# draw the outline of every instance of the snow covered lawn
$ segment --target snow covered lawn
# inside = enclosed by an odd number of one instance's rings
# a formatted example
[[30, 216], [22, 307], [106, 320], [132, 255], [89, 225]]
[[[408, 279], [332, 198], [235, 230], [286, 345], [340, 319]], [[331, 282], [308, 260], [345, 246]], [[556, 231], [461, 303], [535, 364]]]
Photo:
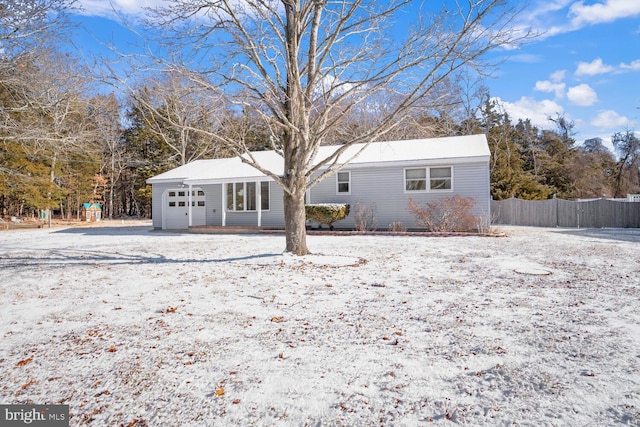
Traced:
[[283, 235], [205, 235], [150, 232], [150, 227], [105, 227], [0, 231], [0, 403], [69, 403], [72, 425], [116, 426], [323, 425], [356, 426], [479, 425], [582, 426], [640, 425], [640, 230], [582, 230], [501, 228], [508, 237], [311, 236], [307, 243], [315, 255], [301, 258], [283, 254]]

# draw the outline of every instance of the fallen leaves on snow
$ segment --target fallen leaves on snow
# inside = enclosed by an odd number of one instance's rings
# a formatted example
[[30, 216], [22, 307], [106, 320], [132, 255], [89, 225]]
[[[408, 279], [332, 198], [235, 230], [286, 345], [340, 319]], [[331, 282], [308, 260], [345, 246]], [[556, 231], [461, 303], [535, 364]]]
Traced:
[[31, 362], [32, 362], [33, 358], [31, 357], [29, 357], [29, 358], [21, 360], [22, 361], [17, 362], [15, 366], [18, 367], [24, 366]]

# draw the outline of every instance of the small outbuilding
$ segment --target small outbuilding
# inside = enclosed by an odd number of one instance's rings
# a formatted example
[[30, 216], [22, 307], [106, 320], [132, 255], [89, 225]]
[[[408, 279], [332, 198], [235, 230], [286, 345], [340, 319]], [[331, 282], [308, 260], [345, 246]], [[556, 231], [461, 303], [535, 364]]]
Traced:
[[[454, 195], [473, 197], [476, 201], [473, 212], [477, 216], [490, 218], [490, 152], [485, 135], [465, 136], [370, 143], [356, 158], [347, 164], [336, 174], [315, 185], [307, 194], [307, 203], [349, 203], [352, 207], [359, 203], [364, 206], [374, 205], [376, 218], [379, 228], [386, 228], [388, 224], [402, 223], [409, 228], [415, 228], [415, 217], [407, 210], [408, 198], [423, 204]], [[268, 176], [242, 161], [240, 157], [222, 159], [198, 160], [146, 180], [152, 187], [152, 215], [154, 229], [187, 229], [193, 225], [284, 227], [283, 190]], [[282, 156], [274, 151], [251, 152], [261, 166], [277, 175], [283, 175], [284, 163]], [[356, 144], [341, 154], [340, 159], [350, 159], [366, 144]], [[322, 146], [316, 159], [322, 160], [336, 150], [338, 146]], [[350, 216], [336, 224], [336, 228], [355, 228], [354, 216]]]
[[97, 222], [101, 221], [102, 208], [101, 208], [100, 204], [96, 203], [84, 203], [85, 217], [86, 222]]

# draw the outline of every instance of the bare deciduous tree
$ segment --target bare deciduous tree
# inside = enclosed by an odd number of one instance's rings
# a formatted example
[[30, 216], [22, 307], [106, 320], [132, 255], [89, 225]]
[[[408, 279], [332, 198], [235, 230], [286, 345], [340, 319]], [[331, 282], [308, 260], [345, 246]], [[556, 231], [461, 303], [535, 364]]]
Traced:
[[612, 142], [614, 147], [619, 154], [618, 169], [615, 180], [615, 184], [614, 197], [624, 197], [626, 192], [637, 192], [640, 188], [640, 138], [632, 131], [628, 129], [624, 132], [618, 132], [612, 136]]
[[[28, 181], [42, 177], [42, 168], [46, 167], [48, 176], [48, 185], [41, 181], [30, 191], [35, 198], [30, 207], [40, 209], [62, 206], [62, 198], [70, 188], [65, 179], [73, 175], [68, 166], [71, 162], [87, 162], [98, 158], [99, 150], [95, 143], [97, 136], [91, 101], [87, 96], [91, 82], [86, 71], [71, 56], [53, 51], [42, 51], [30, 62], [25, 62], [20, 77], [13, 82], [8, 90], [12, 102], [3, 104], [9, 107], [5, 111], [10, 125], [5, 128], [1, 141], [14, 147], [19, 147], [27, 160], [36, 162], [39, 166], [38, 174], [21, 172], [21, 167], [9, 172], [13, 175], [12, 181], [17, 185], [24, 180], [23, 184], [29, 185]], [[62, 172], [62, 167], [66, 167], [67, 172]]]
[[202, 96], [199, 86], [193, 83], [193, 79], [186, 78], [177, 73], [166, 73], [158, 76], [147, 77], [144, 81], [144, 86], [132, 90], [132, 101], [141, 112], [146, 123], [147, 129], [160, 139], [169, 147], [176, 161], [172, 163], [182, 165], [204, 157], [215, 157], [222, 145], [213, 140], [212, 135], [220, 132], [221, 123], [225, 122], [226, 114], [223, 97]]
[[[482, 0], [447, 2], [442, 10], [432, 11], [409, 0], [382, 1], [270, 0], [173, 0], [166, 8], [157, 9], [153, 21], [163, 29], [163, 35], [168, 41], [167, 30], [173, 30], [171, 52], [180, 52], [182, 61], [172, 57], [171, 68], [195, 71], [188, 74], [204, 93], [224, 94], [228, 103], [261, 119], [270, 133], [270, 146], [283, 156], [284, 174], [280, 175], [265, 168], [249, 155], [245, 161], [274, 179], [284, 190], [286, 250], [298, 255], [307, 254], [304, 201], [305, 192], [316, 183], [333, 174], [350, 160], [342, 155], [350, 145], [376, 141], [401, 124], [406, 117], [416, 117], [418, 111], [428, 111], [446, 102], [447, 94], [441, 91], [442, 85], [466, 68], [482, 70], [484, 54], [502, 46], [513, 46], [532, 34], [516, 30], [514, 21], [518, 11], [510, 8], [504, 0]], [[355, 114], [371, 116], [372, 124], [357, 134], [351, 133], [328, 158], [317, 159], [318, 148]], [[213, 134], [237, 154], [246, 153], [248, 148], [239, 140], [220, 134]], [[406, 12], [417, 16], [409, 28], [394, 26], [397, 18]]]
[[76, 0], [14, 0], [12, 1], [0, 1], [0, 86], [9, 87], [22, 82], [20, 70], [30, 63], [35, 62], [34, 58], [47, 53], [56, 43], [63, 41], [73, 27], [67, 19], [66, 12], [74, 9]]
[[[116, 194], [116, 188], [124, 171], [128, 165], [125, 154], [124, 135], [124, 128], [121, 119], [121, 106], [114, 94], [97, 96], [92, 99], [92, 108], [95, 127], [97, 132], [96, 139], [102, 149], [102, 158], [100, 170], [101, 175], [96, 178], [96, 188], [101, 185], [105, 187], [103, 191], [107, 197], [106, 204], [103, 214], [111, 220], [114, 214], [114, 198]], [[93, 192], [99, 197], [98, 191]]]
[[[16, 190], [21, 180], [32, 180], [27, 185], [31, 197], [23, 196], [23, 206], [28, 198], [32, 206], [46, 204], [38, 194], [42, 193], [47, 194], [51, 189], [51, 178], [48, 183], [35, 177], [40, 174], [42, 166], [32, 155], [38, 145], [30, 138], [33, 134], [33, 120], [42, 124], [41, 116], [46, 113], [41, 108], [46, 101], [41, 97], [33, 100], [32, 96], [36, 92], [33, 88], [39, 84], [38, 79], [44, 75], [41, 65], [49, 61], [58, 43], [65, 41], [73, 27], [65, 14], [76, 6], [76, 0], [15, 0], [13, 1], [0, 1], [0, 135], [0, 158], [0, 181], [10, 184], [11, 189]], [[0, 182], [0, 188], [7, 188]]]

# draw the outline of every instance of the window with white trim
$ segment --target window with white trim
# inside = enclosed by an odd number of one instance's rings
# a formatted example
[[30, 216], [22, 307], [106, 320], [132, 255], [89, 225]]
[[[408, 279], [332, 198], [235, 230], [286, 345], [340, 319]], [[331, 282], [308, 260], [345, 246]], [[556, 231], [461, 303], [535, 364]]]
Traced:
[[405, 192], [411, 192], [434, 191], [448, 191], [452, 190], [452, 167], [449, 166], [445, 167], [433, 167], [411, 168], [405, 169]]
[[260, 204], [261, 210], [269, 210], [269, 181], [264, 181], [258, 186], [256, 182], [244, 182], [230, 183], [226, 184], [226, 189], [227, 211], [257, 211], [258, 195], [258, 190], [260, 193]]
[[430, 190], [452, 190], [452, 167], [433, 167], [429, 168], [430, 184]]
[[413, 169], [405, 169], [405, 191], [426, 191], [427, 172], [427, 168], [415, 168]]
[[339, 194], [349, 195], [351, 186], [350, 184], [351, 178], [351, 173], [348, 171], [344, 171], [336, 173], [336, 193]]

